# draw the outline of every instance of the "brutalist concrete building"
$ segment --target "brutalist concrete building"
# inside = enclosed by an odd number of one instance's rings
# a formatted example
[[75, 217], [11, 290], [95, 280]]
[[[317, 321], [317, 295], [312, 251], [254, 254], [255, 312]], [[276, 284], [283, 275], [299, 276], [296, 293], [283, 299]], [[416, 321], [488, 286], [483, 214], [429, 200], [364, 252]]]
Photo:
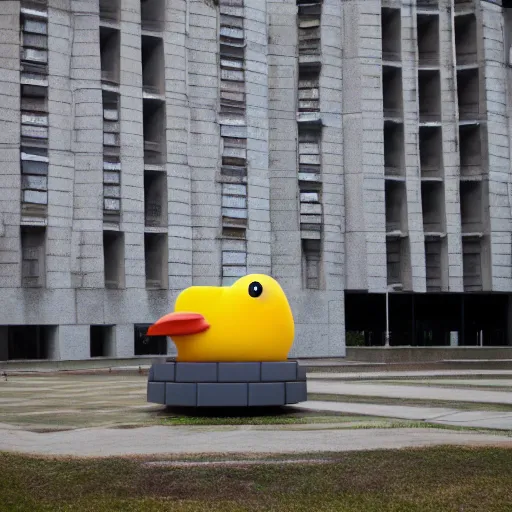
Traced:
[[499, 1], [465, 0], [3, 0], [0, 11], [0, 360], [27, 358], [77, 359], [173, 353], [170, 340], [144, 337], [147, 326], [171, 309], [178, 291], [191, 285], [227, 285], [246, 273], [269, 273], [279, 280], [289, 297], [297, 325], [293, 356], [344, 356], [346, 331], [368, 345], [383, 345], [388, 318], [392, 345], [504, 345], [509, 343], [509, 296], [512, 291], [512, 189], [510, 163], [510, 97], [512, 17]]

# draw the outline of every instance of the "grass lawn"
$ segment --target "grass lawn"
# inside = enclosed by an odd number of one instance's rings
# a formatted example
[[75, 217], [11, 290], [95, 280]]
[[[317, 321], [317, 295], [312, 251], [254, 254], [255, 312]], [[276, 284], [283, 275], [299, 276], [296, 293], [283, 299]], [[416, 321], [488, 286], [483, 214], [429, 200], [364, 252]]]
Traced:
[[304, 411], [287, 407], [265, 407], [257, 408], [237, 407], [235, 408], [218, 408], [202, 410], [192, 410], [185, 408], [171, 408], [163, 409], [157, 414], [161, 424], [169, 426], [192, 425], [277, 425], [331, 424], [358, 424], [370, 426], [388, 421], [379, 417], [322, 412]]
[[[138, 510], [151, 511], [287, 511], [444, 512], [512, 512], [512, 450], [488, 448], [437, 447], [425, 449], [324, 454], [311, 454], [313, 459], [328, 459], [327, 463], [314, 462], [294, 464], [182, 467], [144, 465], [145, 459], [52, 459], [5, 454], [0, 454], [0, 511], [130, 511]], [[254, 460], [263, 457], [247, 456]], [[205, 456], [194, 459], [206, 460]], [[309, 457], [297, 456], [301, 460]]]

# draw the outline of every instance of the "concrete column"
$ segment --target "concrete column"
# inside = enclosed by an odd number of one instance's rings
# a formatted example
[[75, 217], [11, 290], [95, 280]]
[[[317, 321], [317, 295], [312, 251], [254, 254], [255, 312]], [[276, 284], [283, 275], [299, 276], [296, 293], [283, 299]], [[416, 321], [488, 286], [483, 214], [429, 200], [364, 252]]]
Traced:
[[219, 285], [221, 270], [220, 227], [221, 209], [221, 185], [215, 181], [216, 172], [220, 167], [220, 130], [217, 122], [218, 110], [219, 65], [212, 62], [212, 55], [218, 55], [217, 8], [212, 4], [199, 0], [189, 0], [187, 4], [189, 12], [188, 65], [188, 93], [190, 109], [190, 135], [188, 149], [188, 159], [192, 180], [192, 200], [191, 205], [193, 232], [193, 264], [192, 271], [194, 285]]
[[457, 105], [455, 57], [455, 40], [453, 23], [452, 10], [448, 8], [452, 2], [448, 0], [440, 0], [439, 18], [440, 34], [440, 61], [442, 132], [442, 144], [445, 190], [445, 201], [448, 266], [448, 284], [450, 292], [463, 292], [462, 248], [459, 187], [460, 173], [460, 161], [458, 151], [458, 109]]
[[0, 140], [0, 188], [1, 192], [0, 197], [0, 288], [15, 288], [20, 286], [21, 278], [20, 229], [20, 188], [21, 184], [20, 169], [20, 153], [19, 149], [20, 137], [20, 40], [19, 27], [20, 1], [5, 1], [1, 3], [0, 14], [0, 32], [2, 36], [0, 46], [0, 51], [2, 72], [0, 76]]
[[[204, 64], [216, 67], [216, 56], [213, 52], [187, 51], [186, 47], [187, 29], [187, 2], [183, 0], [172, 0], [166, 3], [167, 30], [164, 35], [167, 133], [167, 162], [168, 218], [169, 274], [169, 287], [173, 295], [192, 285], [192, 257], [191, 174], [188, 162], [189, 124], [190, 113], [187, 92], [187, 64], [190, 52], [195, 59], [204, 59]], [[204, 87], [202, 93], [213, 101], [217, 96], [217, 89]]]
[[[48, 93], [49, 133], [48, 222], [46, 248], [46, 287], [51, 288], [71, 288], [71, 249], [75, 179], [77, 177], [77, 202], [84, 206], [82, 198], [85, 194], [84, 185], [89, 185], [91, 176], [83, 171], [97, 158], [93, 153], [101, 141], [101, 117], [90, 112], [76, 112], [82, 116], [73, 119], [74, 112], [75, 91], [88, 89], [91, 97], [84, 99], [82, 106], [100, 94], [99, 53], [99, 39], [95, 44], [94, 39], [99, 37], [98, 31], [91, 29], [98, 24], [96, 4], [96, 16], [91, 1], [86, 10], [85, 4], [71, 1], [67, 11], [62, 10], [62, 2], [50, 0], [48, 26], [49, 64], [49, 89]], [[88, 207], [93, 209], [97, 222], [99, 201], [96, 195], [90, 194]], [[80, 170], [75, 177], [75, 151], [79, 152]], [[88, 265], [94, 261], [84, 260], [74, 263]], [[91, 186], [99, 187], [101, 178], [95, 176], [96, 183]], [[95, 270], [94, 265], [90, 268], [82, 267], [82, 271]], [[80, 142], [93, 145], [79, 148]], [[77, 141], [77, 148], [72, 144]]]
[[55, 356], [60, 360], [75, 360], [88, 359], [90, 356], [90, 325], [60, 325], [58, 328], [58, 348], [55, 352]]
[[248, 199], [247, 260], [247, 272], [271, 274], [271, 232], [270, 199], [269, 142], [269, 125], [268, 110], [269, 109], [267, 47], [268, 38], [267, 29], [266, 0], [245, 0], [245, 36], [247, 45], [245, 57], [246, 61], [245, 79], [247, 119]]
[[404, 289], [418, 292], [426, 292], [425, 250], [422, 211], [421, 180], [418, 170], [420, 162], [419, 157], [419, 113], [417, 92], [418, 88], [416, 17], [416, 8], [410, 5], [402, 7], [401, 25], [402, 29], [402, 73], [403, 95], [404, 137], [407, 210], [407, 225], [409, 250], [407, 260], [403, 263], [408, 275], [404, 285]]
[[490, 224], [490, 252], [492, 256], [488, 262], [492, 267], [492, 291], [509, 291], [512, 286], [512, 267], [510, 263], [512, 255], [512, 208], [511, 204], [512, 194], [512, 185], [510, 155], [510, 129], [508, 116], [510, 116], [510, 79], [512, 74], [509, 67], [503, 65], [504, 59], [508, 64], [509, 50], [506, 44], [510, 36], [504, 37], [512, 27], [509, 21], [506, 26], [503, 11], [509, 11], [489, 2], [481, 2], [481, 37], [479, 41], [482, 45], [481, 51], [483, 65], [480, 70], [484, 77], [482, 84], [486, 92], [484, 100], [487, 122], [487, 147], [483, 147], [483, 151], [488, 154], [489, 184], [488, 193]]
[[[69, 137], [66, 124], [60, 129], [56, 127], [50, 133], [58, 159], [56, 163], [62, 167], [55, 169], [54, 176], [58, 178], [60, 172], [64, 178], [73, 179], [73, 228], [71, 244], [71, 282], [73, 287], [102, 288], [104, 284], [102, 239], [103, 193], [102, 158], [103, 137], [102, 130], [102, 98], [100, 78], [100, 70], [99, 45], [96, 39], [99, 21], [97, 4], [92, 0], [85, 2], [70, 0], [70, 14], [58, 9], [59, 2], [55, 1], [56, 7], [50, 15], [55, 26], [50, 25], [50, 44], [55, 45], [55, 58], [50, 53], [51, 72], [63, 78], [71, 77], [71, 94], [70, 103], [74, 106], [70, 115], [75, 116], [71, 141], [71, 149], [74, 155], [74, 163], [66, 148], [66, 142], [61, 146], [57, 139]], [[70, 61], [58, 54], [59, 45], [64, 45], [70, 56]], [[60, 198], [56, 196], [56, 207], [60, 206], [61, 215], [65, 214], [66, 196], [62, 198], [62, 206], [58, 202]], [[58, 113], [59, 96], [51, 93], [54, 101], [52, 108]], [[62, 40], [61, 34], [67, 35], [68, 41]], [[57, 26], [60, 19], [63, 26]], [[66, 115], [67, 111], [63, 110], [62, 115]]]
[[346, 209], [345, 228], [345, 242], [347, 249], [345, 257], [345, 288], [381, 292], [386, 289], [387, 279], [385, 223], [383, 103], [381, 77], [381, 8], [379, 0], [367, 0], [359, 2], [343, 3], [343, 89], [342, 93], [343, 111], [345, 198]]
[[280, 283], [292, 301], [292, 309], [296, 311], [295, 304], [296, 292], [302, 289], [301, 256], [301, 243], [299, 221], [297, 135], [297, 123], [296, 119], [298, 74], [297, 57], [297, 8], [295, 0], [267, 0], [268, 17], [268, 53], [269, 141], [270, 197], [272, 240], [272, 274]]
[[121, 0], [121, 8], [120, 91], [121, 163], [121, 204], [122, 216], [121, 229], [124, 233], [125, 269], [125, 285], [127, 289], [132, 288], [145, 289], [144, 222], [144, 168], [142, 78], [141, 49], [140, 0]]
[[114, 326], [114, 346], [115, 344], [114, 356], [118, 358], [125, 358], [134, 356], [134, 328], [133, 324], [118, 324]]
[[322, 261], [325, 289], [320, 292], [325, 303], [328, 325], [328, 346], [323, 349], [328, 356], [345, 356], [344, 290], [345, 286], [344, 271], [345, 248], [344, 243], [345, 205], [343, 175], [343, 161], [344, 151], [342, 126], [343, 122], [342, 112], [343, 108], [342, 98], [340, 93], [343, 89], [342, 78], [342, 10], [340, 2], [336, 0], [324, 0], [322, 8], [321, 27], [321, 46], [323, 58], [320, 80], [320, 109], [323, 123], [322, 138], [322, 171], [323, 189], [322, 193], [323, 211], [323, 242]]

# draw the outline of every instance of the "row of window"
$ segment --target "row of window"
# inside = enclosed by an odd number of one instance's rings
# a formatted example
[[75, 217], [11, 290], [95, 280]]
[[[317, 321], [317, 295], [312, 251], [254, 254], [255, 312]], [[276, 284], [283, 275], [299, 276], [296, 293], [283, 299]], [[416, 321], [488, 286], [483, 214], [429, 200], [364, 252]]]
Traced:
[[298, 57], [299, 61], [298, 94], [298, 147], [299, 161], [298, 176], [300, 208], [300, 223], [302, 248], [303, 287], [311, 289], [319, 289], [321, 285], [321, 259], [323, 218], [322, 213], [322, 200], [321, 143], [322, 135], [320, 113], [320, 92], [319, 83], [321, 71], [321, 31], [322, 1], [297, 0], [298, 12]]
[[48, 8], [46, 2], [22, 1], [20, 10], [21, 42], [20, 65], [21, 69], [20, 84], [21, 108], [21, 160], [20, 164], [21, 172], [21, 192], [22, 216], [40, 216], [46, 213], [48, 198], [48, 77]]
[[[5, 332], [5, 326], [0, 326], [4, 338], [0, 340], [0, 360], [49, 359], [58, 359], [57, 347], [58, 325], [18, 325], [16, 326], [7, 326]], [[90, 325], [89, 330], [89, 357], [116, 357], [117, 353], [115, 325]], [[156, 355], [168, 355], [168, 342], [166, 336], [154, 336], [148, 337], [146, 334], [150, 324], [134, 324], [133, 329], [133, 355], [137, 356]]]

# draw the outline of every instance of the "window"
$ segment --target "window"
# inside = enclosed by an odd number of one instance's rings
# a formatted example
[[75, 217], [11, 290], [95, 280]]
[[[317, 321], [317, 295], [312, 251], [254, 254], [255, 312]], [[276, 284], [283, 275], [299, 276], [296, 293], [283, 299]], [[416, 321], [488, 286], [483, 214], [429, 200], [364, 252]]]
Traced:
[[21, 230], [22, 262], [22, 285], [25, 287], [43, 287], [45, 284], [45, 246], [46, 232], [45, 228], [23, 226]]

